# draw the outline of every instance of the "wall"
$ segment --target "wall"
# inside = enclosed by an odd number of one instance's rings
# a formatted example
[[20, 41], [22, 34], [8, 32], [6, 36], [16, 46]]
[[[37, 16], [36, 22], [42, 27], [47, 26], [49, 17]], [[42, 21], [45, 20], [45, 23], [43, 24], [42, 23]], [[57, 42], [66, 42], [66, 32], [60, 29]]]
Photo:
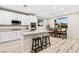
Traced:
[[[61, 16], [62, 17], [68, 17], [69, 20], [67, 21], [69, 21], [68, 26], [68, 31], [67, 35], [68, 33], [68, 38], [79, 38], [79, 14], [71, 14], [73, 15], [69, 15]], [[53, 23], [55, 22], [53, 20], [59, 17], [54, 17], [56, 18], [52, 18], [52, 20], [49, 20], [50, 25], [54, 26]]]
[[43, 26], [38, 26], [38, 23], [37, 26], [37, 31], [40, 31], [47, 30], [46, 27], [48, 21], [46, 20], [48, 19], [43, 19]]
[[54, 27], [54, 18], [50, 19], [48, 19], [48, 23], [50, 26], [51, 27], [55, 28]]
[[79, 14], [75, 14], [71, 15], [68, 15], [69, 20], [68, 31], [68, 37], [73, 38], [79, 38]]

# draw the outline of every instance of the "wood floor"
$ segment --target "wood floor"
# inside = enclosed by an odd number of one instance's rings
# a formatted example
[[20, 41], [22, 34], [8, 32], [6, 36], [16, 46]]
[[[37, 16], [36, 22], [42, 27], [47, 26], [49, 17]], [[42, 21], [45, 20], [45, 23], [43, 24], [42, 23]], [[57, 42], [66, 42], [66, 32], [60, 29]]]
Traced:
[[[43, 50], [37, 53], [79, 53], [79, 39], [63, 39], [65, 40], [58, 38], [50, 37], [51, 41], [51, 46], [46, 49]], [[22, 50], [20, 46], [20, 39], [19, 41], [9, 42], [11, 43], [0, 44], [0, 53], [6, 53], [10, 52], [11, 54], [11, 52], [15, 53], [22, 52]], [[26, 51], [25, 53], [27, 53]], [[29, 51], [28, 53], [30, 53]]]
[[37, 53], [79, 53], [79, 39], [66, 39], [62, 40], [64, 39], [55, 38], [51, 37], [51, 46], [46, 49], [43, 50]]

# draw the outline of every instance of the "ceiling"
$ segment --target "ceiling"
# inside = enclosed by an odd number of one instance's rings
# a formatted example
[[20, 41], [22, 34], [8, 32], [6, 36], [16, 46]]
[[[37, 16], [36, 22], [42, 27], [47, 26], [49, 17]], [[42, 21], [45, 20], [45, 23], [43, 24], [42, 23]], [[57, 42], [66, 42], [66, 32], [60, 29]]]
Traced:
[[40, 17], [49, 18], [57, 16], [62, 16], [60, 15], [68, 14], [72, 13], [79, 12], [79, 5], [24, 5], [26, 6], [22, 5], [0, 5], [0, 7], [3, 7], [15, 10], [21, 11], [26, 13], [30, 12], [28, 13], [33, 13]]
[[27, 7], [31, 8], [31, 12], [32, 12], [38, 15], [38, 16], [48, 18], [62, 15], [67, 14], [78, 12], [79, 12], [79, 5], [31, 5]]

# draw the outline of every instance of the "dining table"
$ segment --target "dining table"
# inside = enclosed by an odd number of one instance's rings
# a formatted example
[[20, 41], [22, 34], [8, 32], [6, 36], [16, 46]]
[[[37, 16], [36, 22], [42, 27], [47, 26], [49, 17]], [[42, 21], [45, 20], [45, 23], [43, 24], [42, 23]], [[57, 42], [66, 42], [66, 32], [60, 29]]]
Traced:
[[55, 30], [48, 30], [48, 32], [51, 36], [59, 38], [67, 38], [67, 31]]

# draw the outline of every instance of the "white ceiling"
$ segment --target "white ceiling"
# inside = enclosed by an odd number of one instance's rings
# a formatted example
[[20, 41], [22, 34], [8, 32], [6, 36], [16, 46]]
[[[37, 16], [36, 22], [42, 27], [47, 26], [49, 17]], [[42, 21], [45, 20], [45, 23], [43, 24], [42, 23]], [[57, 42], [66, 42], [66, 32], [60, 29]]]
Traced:
[[67, 14], [78, 12], [79, 12], [79, 5], [26, 5], [24, 8], [24, 5], [1, 5], [0, 7], [10, 8], [11, 9], [20, 11], [28, 13], [28, 12], [35, 13], [37, 16], [47, 18], [58, 16], [62, 15]]
[[38, 16], [48, 18], [62, 15], [72, 13], [79, 12], [79, 5], [32, 5], [27, 7], [31, 8], [31, 12], [32, 12], [38, 15]]

